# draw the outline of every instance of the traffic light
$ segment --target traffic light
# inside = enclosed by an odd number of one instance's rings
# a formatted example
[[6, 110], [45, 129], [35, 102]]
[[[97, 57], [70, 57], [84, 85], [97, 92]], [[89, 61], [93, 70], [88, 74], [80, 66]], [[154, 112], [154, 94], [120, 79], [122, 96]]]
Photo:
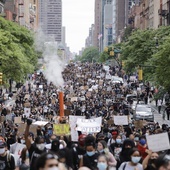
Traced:
[[2, 84], [3, 80], [2, 81], [3, 77], [3, 73], [0, 73], [0, 84]]
[[114, 51], [110, 51], [110, 56], [114, 56]]
[[138, 80], [141, 81], [143, 80], [143, 70], [140, 68], [138, 71]]

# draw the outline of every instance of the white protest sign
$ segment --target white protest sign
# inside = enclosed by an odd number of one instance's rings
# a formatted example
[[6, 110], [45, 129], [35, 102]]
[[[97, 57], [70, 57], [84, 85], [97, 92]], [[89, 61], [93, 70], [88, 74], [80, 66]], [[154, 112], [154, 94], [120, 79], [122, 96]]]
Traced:
[[76, 130], [79, 131], [89, 133], [96, 133], [101, 131], [101, 118], [87, 119], [79, 119], [81, 118], [77, 119], [77, 126]]
[[85, 101], [87, 99], [85, 97], [81, 97], [80, 99], [81, 101]]
[[76, 130], [76, 123], [78, 118], [84, 119], [86, 117], [82, 116], [75, 116], [69, 115], [69, 122], [71, 130], [71, 137], [72, 141], [78, 141], [78, 132]]
[[23, 116], [29, 117], [31, 113], [31, 109], [29, 108], [24, 108], [24, 112]]
[[114, 118], [114, 124], [117, 125], [128, 125], [128, 116], [116, 116], [112, 117]]
[[37, 121], [31, 124], [34, 124], [32, 125], [44, 126], [49, 123], [45, 121]]
[[15, 148], [13, 149], [15, 150], [14, 153], [13, 153], [16, 165], [17, 165], [17, 162], [19, 158], [21, 155], [21, 153], [24, 147], [25, 149], [26, 145], [18, 143], [17, 142], [14, 146], [10, 145]]
[[77, 97], [72, 97], [71, 100], [71, 102], [77, 101]]
[[169, 140], [168, 133], [162, 133], [158, 134], [146, 136], [148, 147], [148, 148], [154, 152], [157, 152], [166, 150], [170, 149], [170, 144]]
[[43, 85], [39, 85], [39, 89], [43, 89]]

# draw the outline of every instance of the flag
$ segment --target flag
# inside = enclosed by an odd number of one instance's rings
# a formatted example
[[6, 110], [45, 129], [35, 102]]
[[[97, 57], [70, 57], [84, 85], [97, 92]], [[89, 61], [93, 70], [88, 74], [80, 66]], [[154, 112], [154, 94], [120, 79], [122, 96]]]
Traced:
[[104, 35], [100, 34], [98, 35], [98, 39], [99, 39]]

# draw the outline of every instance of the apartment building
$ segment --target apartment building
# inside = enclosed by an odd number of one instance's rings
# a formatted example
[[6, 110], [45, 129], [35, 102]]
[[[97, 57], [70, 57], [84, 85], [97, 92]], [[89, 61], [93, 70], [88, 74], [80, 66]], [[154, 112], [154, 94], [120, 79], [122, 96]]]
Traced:
[[58, 42], [61, 42], [62, 40], [62, 1], [60, 0], [49, 0], [51, 1], [43, 0], [39, 0], [38, 5], [38, 10], [39, 14], [38, 19], [38, 24], [41, 28], [45, 35], [47, 35], [50, 40], [54, 40]]

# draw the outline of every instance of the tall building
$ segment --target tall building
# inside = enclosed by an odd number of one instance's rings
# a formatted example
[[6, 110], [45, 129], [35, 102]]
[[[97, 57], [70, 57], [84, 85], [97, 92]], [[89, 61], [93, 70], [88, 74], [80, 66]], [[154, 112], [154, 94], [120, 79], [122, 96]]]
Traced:
[[102, 35], [100, 28], [101, 18], [101, 1], [99, 0], [95, 0], [95, 17], [94, 32], [94, 41], [93, 39], [94, 43], [94, 46], [98, 48], [99, 48], [99, 39], [101, 39]]
[[112, 4], [108, 3], [109, 4], [105, 4], [104, 9], [104, 34], [103, 36], [104, 40], [103, 44], [105, 48], [106, 47], [112, 44], [113, 43], [112, 38], [112, 15], [113, 11], [112, 13], [113, 7], [112, 9]]
[[60, 0], [39, 0], [38, 6], [39, 12], [39, 17], [38, 19], [39, 25], [44, 33], [46, 35], [50, 38], [54, 39], [55, 41], [60, 42], [62, 41], [62, 1]]
[[85, 41], [85, 48], [92, 47], [90, 46], [95, 46], [94, 43], [95, 29], [95, 27], [93, 23], [89, 29], [89, 34]]

